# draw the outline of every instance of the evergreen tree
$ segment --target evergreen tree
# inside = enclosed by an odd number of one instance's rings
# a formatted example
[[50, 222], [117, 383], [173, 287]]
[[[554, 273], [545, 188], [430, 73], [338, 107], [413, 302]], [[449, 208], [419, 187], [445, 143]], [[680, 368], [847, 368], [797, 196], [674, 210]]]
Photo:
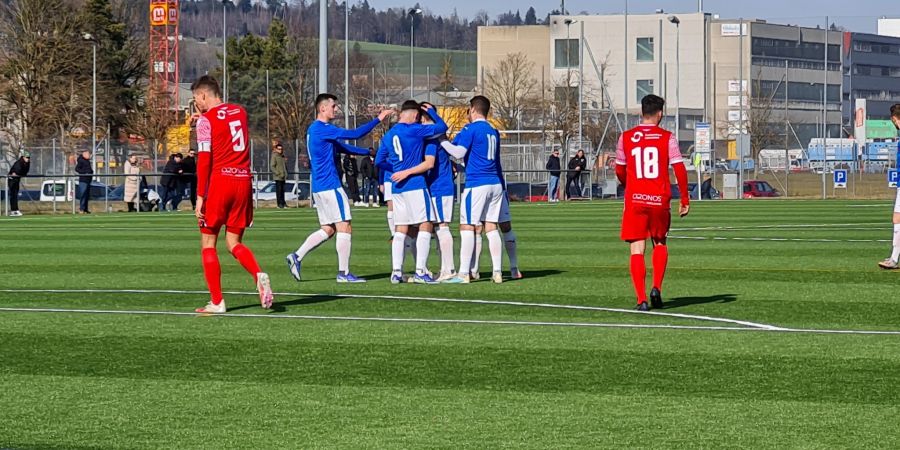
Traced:
[[536, 12], [534, 8], [535, 7], [529, 7], [529, 8], [526, 13], [524, 21], [525, 26], [526, 25], [536, 25], [537, 23]]

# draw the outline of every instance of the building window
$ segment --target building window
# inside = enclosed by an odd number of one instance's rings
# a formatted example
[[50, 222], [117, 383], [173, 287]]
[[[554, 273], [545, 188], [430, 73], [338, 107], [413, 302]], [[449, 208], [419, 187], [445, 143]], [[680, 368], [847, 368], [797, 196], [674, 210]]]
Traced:
[[650, 62], [654, 61], [654, 38], [650, 37], [643, 38], [637, 38], [636, 60], [639, 62]]
[[555, 39], [555, 68], [573, 68], [579, 66], [579, 50], [578, 39]]
[[654, 93], [654, 82], [651, 78], [650, 80], [637, 80], [636, 84], [637, 102], [640, 103], [642, 99], [646, 96]]

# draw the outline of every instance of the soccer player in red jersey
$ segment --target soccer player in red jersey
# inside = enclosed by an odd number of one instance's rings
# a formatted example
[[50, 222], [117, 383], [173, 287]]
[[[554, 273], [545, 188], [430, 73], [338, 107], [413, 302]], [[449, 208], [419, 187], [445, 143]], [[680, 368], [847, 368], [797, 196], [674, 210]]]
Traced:
[[663, 115], [665, 100], [657, 95], [647, 95], [642, 100], [642, 120], [638, 126], [624, 132], [618, 141], [616, 161], [616, 174], [619, 182], [625, 186], [625, 203], [621, 234], [622, 240], [629, 242], [631, 252], [630, 271], [637, 297], [637, 310], [649, 311], [645, 284], [646, 270], [644, 258], [646, 239], [651, 238], [653, 245], [652, 261], [653, 269], [653, 284], [649, 299], [653, 308], [662, 308], [661, 289], [668, 259], [666, 241], [671, 221], [670, 203], [671, 197], [669, 166], [673, 168], [681, 196], [680, 216], [685, 217], [689, 212], [689, 196], [687, 188], [687, 174], [676, 137], [670, 132], [658, 127]]
[[261, 270], [253, 253], [242, 242], [244, 230], [251, 226], [253, 217], [252, 184], [247, 117], [246, 111], [240, 106], [222, 102], [219, 83], [211, 76], [202, 76], [191, 87], [195, 104], [201, 113], [195, 116], [198, 148], [197, 171], [197, 199], [195, 212], [201, 232], [202, 264], [212, 300], [205, 307], [196, 309], [197, 313], [225, 313], [226, 309], [221, 287], [221, 270], [216, 248], [218, 235], [222, 226], [226, 228], [226, 242], [229, 252], [253, 277], [258, 289], [262, 307], [267, 309], [271, 307], [273, 296], [268, 275]]

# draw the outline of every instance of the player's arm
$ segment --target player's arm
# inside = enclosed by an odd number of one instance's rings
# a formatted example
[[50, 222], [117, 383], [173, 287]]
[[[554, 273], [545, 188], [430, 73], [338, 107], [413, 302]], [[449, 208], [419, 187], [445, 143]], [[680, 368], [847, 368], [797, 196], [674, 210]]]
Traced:
[[623, 138], [624, 137], [620, 136], [617, 144], [616, 157], [616, 165], [615, 170], [617, 179], [622, 186], [625, 186], [627, 178], [627, 160], [625, 155]]
[[390, 150], [387, 143], [387, 135], [384, 136], [377, 151], [374, 163], [381, 171], [392, 171], [393, 167], [388, 160], [388, 156]]
[[211, 123], [204, 117], [198, 118], [196, 130], [198, 150], [196, 175], [197, 177], [197, 190], [196, 215], [198, 219], [203, 220], [203, 202], [208, 192], [209, 179], [212, 171], [211, 136]]
[[342, 153], [358, 155], [368, 155], [369, 151], [365, 149], [348, 144], [341, 141], [333, 141], [333, 143], [337, 148], [339, 153]]
[[354, 140], [361, 139], [369, 133], [386, 118], [393, 114], [393, 110], [383, 110], [378, 117], [358, 128], [349, 130], [336, 127], [333, 127], [335, 131], [329, 138], [339, 140]]
[[687, 171], [683, 162], [678, 143], [674, 135], [670, 137], [669, 146], [669, 162], [674, 172], [680, 193], [680, 206], [679, 213], [682, 218], [689, 213], [690, 205], [690, 195], [688, 189], [688, 180]]
[[400, 182], [409, 177], [414, 175], [421, 174], [426, 172], [434, 167], [435, 158], [434, 156], [426, 155], [423, 162], [414, 167], [394, 173], [390, 179], [394, 182]]
[[424, 107], [426, 112], [434, 122], [434, 124], [428, 125], [423, 125], [419, 127], [415, 127], [413, 130], [413, 135], [417, 137], [428, 138], [437, 136], [446, 133], [448, 130], [448, 126], [438, 114], [436, 110], [428, 104]]
[[452, 143], [449, 141], [441, 141], [441, 147], [456, 159], [463, 159], [471, 146], [473, 138], [473, 133], [469, 127], [464, 127], [455, 137]]

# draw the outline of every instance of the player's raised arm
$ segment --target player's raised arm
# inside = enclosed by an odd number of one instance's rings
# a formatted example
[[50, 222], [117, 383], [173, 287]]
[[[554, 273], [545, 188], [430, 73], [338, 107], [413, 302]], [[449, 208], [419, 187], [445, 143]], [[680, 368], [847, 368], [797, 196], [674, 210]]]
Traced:
[[380, 112], [378, 117], [363, 125], [355, 129], [350, 130], [337, 127], [334, 127], [335, 132], [329, 138], [337, 140], [355, 140], [360, 139], [367, 135], [378, 125], [384, 120], [393, 114], [393, 110], [387, 109]]
[[441, 135], [448, 131], [448, 126], [438, 114], [436, 110], [429, 104], [425, 104], [423, 107], [424, 111], [427, 113], [434, 123], [429, 125], [422, 125], [416, 128], [414, 132], [414, 135], [419, 137], [428, 138]]
[[339, 153], [342, 153], [358, 155], [368, 155], [369, 153], [368, 149], [366, 149], [348, 144], [341, 141], [335, 141], [334, 143]]
[[680, 192], [680, 202], [681, 206], [679, 212], [681, 217], [685, 216], [689, 213], [690, 196], [688, 188], [688, 178], [686, 169], [684, 165], [677, 140], [673, 134], [669, 142], [669, 162], [674, 172]]

